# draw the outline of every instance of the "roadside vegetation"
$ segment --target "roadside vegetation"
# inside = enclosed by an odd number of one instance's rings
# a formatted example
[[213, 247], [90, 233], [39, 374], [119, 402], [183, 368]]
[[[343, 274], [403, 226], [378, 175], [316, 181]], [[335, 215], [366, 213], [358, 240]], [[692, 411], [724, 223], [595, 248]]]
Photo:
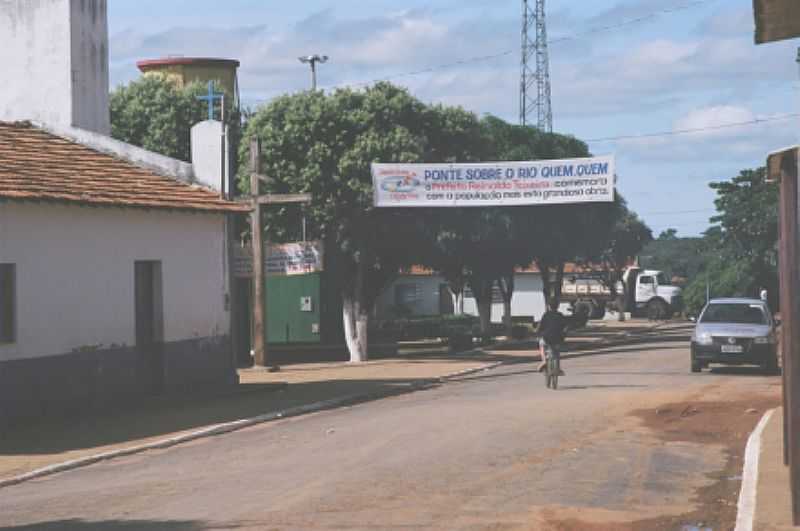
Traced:
[[642, 250], [644, 265], [653, 264], [687, 283], [684, 295], [688, 314], [697, 315], [705, 305], [707, 293], [712, 297], [726, 297], [741, 296], [758, 297], [762, 287], [768, 290], [770, 306], [775, 310], [778, 306], [777, 244], [778, 240], [778, 185], [765, 182], [766, 168], [743, 170], [729, 181], [710, 183], [717, 195], [715, 202], [717, 214], [710, 219], [710, 228], [699, 238], [678, 238], [674, 230], [666, 231]]

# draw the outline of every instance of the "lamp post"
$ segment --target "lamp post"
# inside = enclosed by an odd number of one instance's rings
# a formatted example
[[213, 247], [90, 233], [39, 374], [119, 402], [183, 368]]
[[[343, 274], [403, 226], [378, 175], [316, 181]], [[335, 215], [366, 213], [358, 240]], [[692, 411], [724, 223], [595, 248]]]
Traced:
[[316, 67], [317, 63], [324, 64], [329, 60], [329, 57], [325, 55], [320, 56], [320, 55], [315, 54], [313, 55], [299, 57], [299, 61], [302, 63], [309, 64], [311, 69], [312, 77], [312, 91], [315, 91], [317, 86], [316, 71]]

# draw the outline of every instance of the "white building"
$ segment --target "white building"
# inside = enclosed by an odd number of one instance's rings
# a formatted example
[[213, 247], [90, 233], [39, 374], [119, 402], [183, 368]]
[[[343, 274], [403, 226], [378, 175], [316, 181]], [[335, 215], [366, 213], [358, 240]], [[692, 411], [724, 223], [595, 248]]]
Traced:
[[[104, 0], [6, 0], [0, 4], [0, 32], [4, 37], [3, 58], [24, 78], [8, 77], [0, 90], [0, 117], [37, 119], [37, 123], [10, 121], [0, 122], [0, 423], [45, 412], [84, 409], [122, 397], [134, 398], [147, 394], [236, 382], [236, 364], [230, 349], [230, 272], [227, 239], [230, 217], [248, 211], [247, 207], [221, 199], [220, 194], [196, 183], [192, 165], [169, 159], [105, 137], [107, 120], [107, 72], [107, 42]], [[47, 97], [25, 99], [17, 88], [47, 82], [49, 69], [39, 64], [59, 63], [55, 75], [62, 76], [62, 50], [69, 50], [73, 79], [66, 83], [51, 83]], [[92, 110], [78, 91], [101, 94]], [[37, 53], [7, 54], [29, 44]]]
[[[413, 273], [401, 275], [381, 293], [376, 303], [376, 318], [385, 319], [404, 315], [423, 316], [454, 314], [457, 305], [445, 279], [437, 274], [420, 270]], [[515, 274], [515, 288], [512, 300], [512, 317], [527, 317], [539, 319], [546, 311], [541, 274], [533, 271], [522, 271]], [[494, 288], [491, 318], [494, 323], [502, 322], [504, 307], [499, 288]], [[478, 311], [476, 301], [468, 288], [465, 292], [463, 308], [466, 315], [478, 316]]]

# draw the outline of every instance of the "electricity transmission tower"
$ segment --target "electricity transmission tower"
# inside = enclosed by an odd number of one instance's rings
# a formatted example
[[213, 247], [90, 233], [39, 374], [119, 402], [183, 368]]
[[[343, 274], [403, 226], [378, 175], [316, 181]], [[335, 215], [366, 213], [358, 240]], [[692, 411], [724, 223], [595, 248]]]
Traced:
[[[536, 125], [542, 132], [552, 132], [552, 123], [551, 94], [545, 8], [545, 0], [522, 0], [523, 7], [521, 83], [520, 104], [520, 125], [532, 125], [535, 118]], [[530, 6], [535, 3], [534, 7]]]

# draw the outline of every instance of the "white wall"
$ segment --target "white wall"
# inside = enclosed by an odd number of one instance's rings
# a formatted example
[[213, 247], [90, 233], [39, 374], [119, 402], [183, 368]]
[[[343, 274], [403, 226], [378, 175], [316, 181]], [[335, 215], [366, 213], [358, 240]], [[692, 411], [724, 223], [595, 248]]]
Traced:
[[3, 70], [3, 81], [0, 85], [0, 119], [8, 121], [19, 120], [33, 120], [54, 124], [79, 127], [106, 134], [110, 132], [108, 84], [109, 80], [107, 6], [106, 0], [0, 0], [0, 64]]
[[[439, 311], [439, 287], [447, 282], [439, 275], [402, 275], [383, 291], [376, 303], [376, 313], [379, 318], [391, 317], [391, 309], [395, 304], [395, 286], [399, 284], [414, 284], [418, 286], [421, 296], [414, 304], [409, 305], [414, 315], [437, 315]], [[541, 278], [539, 274], [524, 273], [515, 275], [515, 290], [512, 300], [512, 316], [534, 316], [538, 320], [546, 311]], [[478, 316], [477, 306], [474, 298], [464, 298], [464, 310], [466, 314]], [[503, 303], [494, 303], [492, 307], [492, 322], [502, 322], [503, 310]]]
[[214, 120], [207, 120], [194, 125], [191, 130], [191, 156], [195, 178], [203, 185], [218, 191], [227, 191], [222, 189], [222, 140], [223, 126], [221, 122]]
[[412, 303], [404, 305], [411, 310], [413, 315], [439, 315], [439, 295], [440, 285], [445, 284], [444, 278], [438, 276], [424, 275], [401, 275], [383, 291], [376, 302], [376, 313], [379, 318], [393, 318], [392, 310], [395, 305], [395, 286], [402, 284], [416, 286], [420, 297]]
[[[512, 299], [512, 317], [534, 317], [539, 320], [546, 310], [541, 277], [538, 273], [520, 273], [515, 276], [515, 290]], [[498, 323], [502, 322], [503, 310], [503, 303], [493, 303], [492, 308], [492, 322]], [[464, 305], [465, 313], [478, 316], [477, 304], [474, 298], [465, 298]]]
[[195, 214], [166, 211], [84, 207], [48, 204], [0, 202], [0, 263], [16, 263], [17, 317], [17, 341], [10, 345], [0, 345], [0, 361], [63, 354], [87, 345], [135, 344], [134, 262], [138, 260], [158, 260], [162, 262], [164, 339], [170, 341], [228, 334], [229, 315], [225, 307], [227, 277], [224, 241], [224, 216], [217, 214]]

